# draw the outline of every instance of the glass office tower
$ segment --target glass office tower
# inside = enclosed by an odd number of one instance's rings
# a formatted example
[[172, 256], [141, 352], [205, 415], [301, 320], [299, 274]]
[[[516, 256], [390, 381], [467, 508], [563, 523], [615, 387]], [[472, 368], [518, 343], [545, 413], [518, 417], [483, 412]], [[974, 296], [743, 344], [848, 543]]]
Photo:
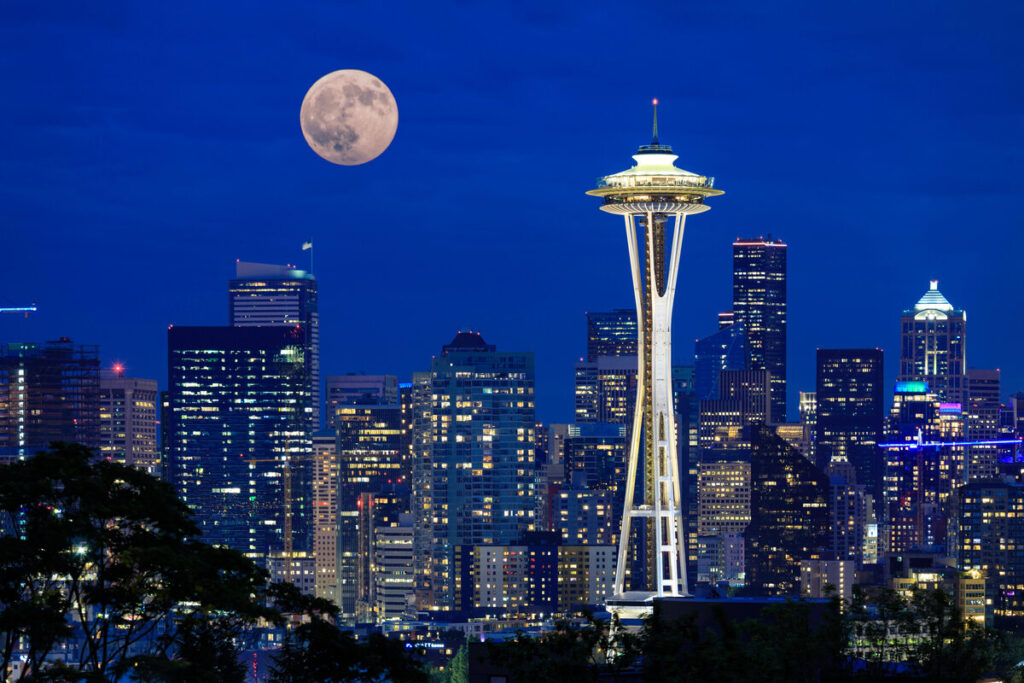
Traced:
[[229, 282], [229, 324], [234, 327], [254, 327], [297, 326], [302, 332], [303, 355], [308, 366], [312, 399], [310, 403], [313, 432], [323, 427], [320, 417], [321, 405], [319, 360], [319, 344], [318, 290], [317, 282], [311, 273], [287, 266], [244, 262], [240, 261], [236, 263], [236, 278]]
[[299, 327], [171, 327], [168, 332], [169, 422], [167, 432], [168, 474], [181, 499], [192, 508], [207, 543], [229, 545], [262, 564], [273, 551], [307, 550], [311, 545], [312, 437], [309, 426], [311, 396], [304, 331]]

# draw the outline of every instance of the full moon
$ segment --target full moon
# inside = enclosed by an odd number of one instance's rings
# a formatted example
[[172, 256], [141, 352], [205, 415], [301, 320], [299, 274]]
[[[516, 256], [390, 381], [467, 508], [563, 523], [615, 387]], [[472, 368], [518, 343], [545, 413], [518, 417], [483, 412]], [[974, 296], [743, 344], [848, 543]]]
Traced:
[[300, 124], [307, 143], [318, 155], [330, 162], [341, 165], [357, 165], [366, 163], [376, 158], [389, 146], [397, 130], [398, 118], [397, 104], [389, 88], [378, 78], [364, 71], [353, 69], [333, 71], [319, 79], [310, 87], [303, 100], [300, 112]]

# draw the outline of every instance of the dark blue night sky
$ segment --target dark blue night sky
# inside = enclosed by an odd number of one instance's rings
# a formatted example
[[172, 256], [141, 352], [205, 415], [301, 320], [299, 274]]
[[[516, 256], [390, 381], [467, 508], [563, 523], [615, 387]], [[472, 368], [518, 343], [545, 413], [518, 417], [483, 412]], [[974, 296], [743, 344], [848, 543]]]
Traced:
[[[323, 373], [420, 371], [459, 328], [477, 329], [501, 349], [536, 351], [538, 416], [549, 421], [570, 420], [573, 363], [584, 351], [584, 311], [633, 305], [623, 226], [584, 194], [598, 176], [621, 170], [649, 135], [651, 97], [659, 97], [661, 139], [675, 147], [682, 168], [712, 176], [725, 192], [710, 212], [688, 221], [674, 331], [676, 362], [690, 363], [693, 339], [711, 332], [731, 297], [731, 241], [738, 236], [776, 235], [789, 243], [790, 390], [813, 389], [815, 347], [881, 346], [894, 380], [899, 313], [922, 295], [933, 277], [952, 303], [969, 311], [968, 365], [1003, 368], [1003, 393], [1024, 390], [1024, 290], [1020, 285], [1024, 110], [1024, 5], [1016, 2], [706, 3], [526, 3], [47, 2], [6, 0], [0, 8], [0, 305], [37, 302], [42, 311], [30, 318], [0, 316], [0, 341], [40, 341], [63, 335], [101, 345], [104, 362], [124, 361], [130, 374], [166, 379], [166, 327], [227, 323], [227, 283], [236, 260], [309, 263], [300, 243], [313, 238], [321, 297]], [[321, 160], [305, 144], [297, 121], [302, 96], [317, 77], [340, 68], [361, 68], [383, 78], [397, 98], [400, 114], [397, 137], [383, 156], [363, 167], [338, 167]]]

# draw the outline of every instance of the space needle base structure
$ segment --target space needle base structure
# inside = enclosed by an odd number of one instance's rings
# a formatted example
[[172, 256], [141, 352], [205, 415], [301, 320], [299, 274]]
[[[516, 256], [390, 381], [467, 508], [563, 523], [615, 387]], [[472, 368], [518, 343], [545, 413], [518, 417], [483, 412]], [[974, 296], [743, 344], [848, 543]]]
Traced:
[[[672, 387], [671, 320], [686, 216], [707, 211], [706, 198], [724, 193], [712, 187], [714, 179], [677, 168], [672, 147], [658, 143], [657, 99], [654, 103], [653, 143], [639, 147], [633, 168], [598, 179], [597, 187], [586, 194], [603, 198], [602, 211], [624, 217], [638, 320], [638, 371], [637, 394], [627, 469], [624, 504], [613, 594], [606, 607], [624, 618], [643, 616], [653, 608], [653, 597], [688, 596], [685, 555], [685, 517], [681, 496], [681, 478]], [[627, 575], [631, 565], [643, 567], [643, 581], [630, 577], [632, 584], [640, 583], [639, 590], [627, 585]]]

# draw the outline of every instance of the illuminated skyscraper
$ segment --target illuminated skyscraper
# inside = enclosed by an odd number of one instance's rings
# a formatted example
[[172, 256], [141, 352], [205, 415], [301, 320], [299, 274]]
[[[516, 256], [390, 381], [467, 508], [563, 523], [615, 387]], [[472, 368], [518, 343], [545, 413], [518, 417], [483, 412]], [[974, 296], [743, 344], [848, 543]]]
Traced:
[[941, 400], [949, 402], [962, 402], [964, 398], [966, 361], [965, 355], [966, 333], [966, 311], [956, 309], [938, 290], [938, 280], [932, 280], [928, 290], [915, 305], [913, 309], [905, 311], [901, 318], [901, 349], [899, 375], [899, 381], [924, 381]]
[[[632, 523], [638, 519], [637, 531], [643, 531], [646, 575], [638, 587], [648, 595], [687, 595], [684, 506], [681, 494], [682, 473], [679, 466], [672, 386], [671, 319], [686, 215], [706, 211], [705, 198], [723, 193], [713, 187], [713, 179], [676, 168], [672, 148], [658, 142], [656, 110], [652, 144], [642, 146], [634, 156], [635, 167], [599, 179], [597, 187], [587, 193], [603, 199], [601, 210], [624, 217], [638, 318], [638, 390], [632, 430], [623, 520], [615, 582], [615, 595], [622, 595], [626, 592], [625, 576]], [[639, 472], [643, 501], [637, 504], [633, 498]]]
[[636, 310], [628, 309], [616, 309], [609, 312], [587, 312], [587, 361], [594, 362], [604, 356], [636, 356], [638, 335]]
[[157, 445], [157, 381], [152, 379], [140, 379], [121, 376], [121, 371], [115, 368], [114, 372], [100, 378], [100, 454], [104, 458], [136, 467], [158, 477], [162, 476], [162, 464]]
[[535, 530], [539, 508], [534, 452], [535, 430], [534, 362], [532, 353], [499, 351], [474, 332], [460, 332], [431, 363], [430, 377], [413, 376], [413, 391], [420, 394], [414, 417], [414, 477], [417, 550], [425, 585], [418, 587], [421, 609], [450, 610], [456, 608], [453, 565], [456, 546], [517, 543], [524, 532]]
[[310, 388], [304, 354], [305, 334], [297, 327], [172, 327], [168, 330], [169, 426], [167, 432], [168, 474], [180, 497], [193, 510], [206, 542], [231, 546], [263, 565], [272, 552], [309, 549], [312, 539], [312, 436], [309, 430]]
[[318, 293], [317, 282], [311, 273], [286, 266], [237, 261], [236, 266], [236, 278], [229, 282], [229, 324], [234, 327], [262, 327], [297, 326], [301, 329], [303, 354], [311, 387], [312, 399], [308, 408], [312, 420], [310, 433], [320, 429], [321, 396], [320, 391]]
[[750, 355], [748, 369], [768, 371], [771, 376], [772, 414], [774, 421], [781, 423], [786, 421], [787, 359], [787, 244], [770, 236], [763, 238], [739, 239], [733, 244], [733, 312], [736, 321], [744, 323]]

